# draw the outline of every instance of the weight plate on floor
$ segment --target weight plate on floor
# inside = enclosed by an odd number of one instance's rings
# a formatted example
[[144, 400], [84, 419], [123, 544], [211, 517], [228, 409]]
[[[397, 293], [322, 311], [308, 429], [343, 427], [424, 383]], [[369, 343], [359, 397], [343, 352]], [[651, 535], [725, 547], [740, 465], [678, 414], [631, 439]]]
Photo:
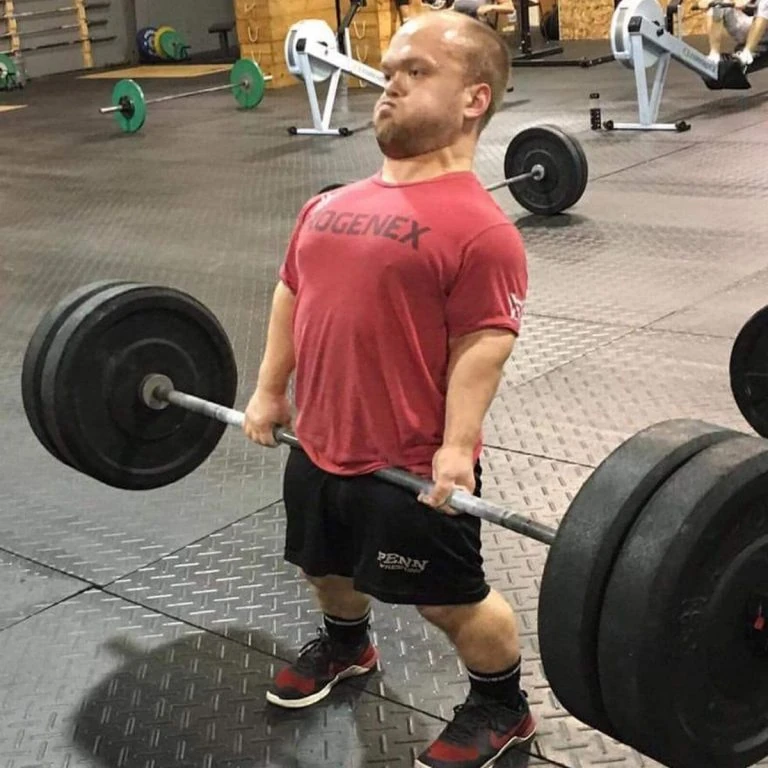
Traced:
[[21, 384], [23, 406], [30, 426], [41, 444], [56, 458], [66, 464], [70, 463], [68, 458], [63, 457], [46, 431], [41, 394], [41, 379], [46, 356], [51, 342], [67, 317], [81, 304], [91, 297], [112, 286], [123, 284], [127, 281], [105, 280], [86, 285], [71, 292], [64, 297], [42, 317], [31, 337], [26, 349], [22, 367]]
[[738, 408], [746, 420], [758, 434], [768, 438], [768, 305], [754, 313], [739, 331], [733, 345], [730, 358], [729, 369], [731, 390]]
[[265, 87], [265, 82], [263, 74], [259, 66], [254, 61], [247, 59], [240, 59], [234, 65], [230, 74], [230, 82], [234, 86], [233, 91], [234, 96], [239, 105], [246, 109], [252, 109], [259, 105], [264, 97]]
[[137, 32], [137, 46], [140, 56], [144, 60], [151, 60], [157, 58], [154, 47], [154, 42], [157, 29], [153, 27], [145, 27]]
[[536, 164], [544, 168], [544, 178], [538, 181], [530, 179], [508, 185], [510, 192], [517, 202], [532, 213], [544, 215], [554, 215], [570, 208], [579, 200], [586, 186], [588, 170], [585, 166], [585, 157], [577, 141], [556, 126], [542, 125], [523, 130], [510, 141], [505, 154], [504, 167], [505, 179], [531, 171]]
[[186, 44], [180, 34], [175, 30], [170, 30], [161, 37], [160, 45], [164, 58], [171, 60], [178, 61], [184, 59], [187, 48]]
[[114, 112], [115, 118], [122, 131], [126, 133], [136, 133], [142, 128], [145, 122], [147, 113], [146, 100], [142, 89], [134, 80], [122, 80], [115, 84], [112, 95], [112, 106], [125, 106], [123, 111]]
[[188, 294], [162, 286], [136, 285], [108, 289], [87, 300], [67, 318], [50, 344], [42, 376], [42, 397], [46, 426], [61, 453], [69, 452], [79, 470], [112, 487], [135, 490], [165, 487], [195, 470], [211, 454], [227, 427], [220, 422], [171, 405], [159, 411], [144, 404], [140, 396], [142, 382], [152, 373], [169, 377], [177, 389], [230, 407], [234, 402], [237, 385], [237, 370], [232, 347], [223, 328], [211, 312]]
[[5, 54], [0, 54], [0, 90], [10, 89], [15, 86], [16, 82], [17, 70], [14, 60], [9, 56]]
[[608, 456], [595, 470], [576, 495], [563, 518], [546, 560], [541, 583], [538, 616], [538, 634], [543, 667], [553, 692], [566, 709], [579, 720], [609, 735], [613, 730], [602, 700], [597, 661], [598, 630], [604, 593], [616, 557], [634, 522], [656, 489], [682, 465], [707, 446], [740, 433], [697, 420], [675, 419], [654, 425], [632, 436]]
[[346, 183], [331, 183], [321, 188], [317, 193], [317, 196], [333, 190], [346, 186]]
[[165, 58], [162, 45], [162, 37], [167, 34], [176, 30], [172, 27], [166, 25], [158, 28], [155, 34], [153, 43], [154, 45], [154, 52], [157, 57], [161, 59]]
[[622, 741], [663, 764], [683, 768], [730, 768], [752, 765], [768, 755], [768, 658], [755, 644], [755, 624], [765, 639], [764, 613], [768, 605], [768, 446], [761, 438], [744, 435], [705, 448], [669, 478], [648, 503], [623, 544], [606, 589], [599, 632], [599, 670], [606, 710]]

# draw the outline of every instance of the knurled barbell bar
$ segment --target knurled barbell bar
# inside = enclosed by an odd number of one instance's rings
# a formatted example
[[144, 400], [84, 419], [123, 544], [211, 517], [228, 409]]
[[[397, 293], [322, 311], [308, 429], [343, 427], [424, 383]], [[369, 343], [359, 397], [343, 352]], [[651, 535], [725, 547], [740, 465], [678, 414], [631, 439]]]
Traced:
[[[504, 179], [485, 187], [488, 192], [507, 187], [516, 201], [532, 213], [543, 215], [553, 215], [563, 212], [577, 203], [586, 189], [589, 173], [586, 156], [578, 140], [559, 127], [551, 125], [541, 125], [522, 130], [509, 143], [505, 152], [504, 165]], [[329, 183], [322, 188], [319, 193], [342, 187], [344, 183]]]
[[127, 133], [135, 133], [141, 129], [146, 119], [148, 105], [160, 103], [228, 90], [232, 90], [237, 103], [245, 109], [253, 109], [261, 103], [265, 90], [265, 83], [272, 80], [272, 76], [263, 74], [258, 64], [248, 59], [239, 59], [230, 71], [230, 83], [151, 99], [146, 98], [140, 86], [133, 80], [121, 80], [115, 85], [112, 95], [113, 105], [99, 109], [100, 114], [114, 114], [122, 130]]
[[[550, 545], [541, 583], [538, 610], [538, 637], [543, 667], [555, 697], [578, 719], [672, 768], [745, 768], [768, 755], [768, 518], [768, 441], [694, 419], [677, 419], [653, 425], [628, 438], [605, 458], [579, 489], [557, 529], [457, 490], [450, 497], [452, 507]], [[175, 288], [105, 280], [70, 293], [42, 318], [28, 345], [22, 372], [23, 404], [32, 429], [48, 452], [72, 469], [118, 489], [145, 490], [167, 486], [187, 476], [211, 456], [228, 425], [242, 426], [243, 414], [233, 409], [238, 379], [233, 347], [217, 318], [201, 302]], [[430, 489], [432, 483], [396, 467], [377, 471], [379, 478], [417, 493]], [[278, 428], [277, 441], [300, 449], [295, 434]]]

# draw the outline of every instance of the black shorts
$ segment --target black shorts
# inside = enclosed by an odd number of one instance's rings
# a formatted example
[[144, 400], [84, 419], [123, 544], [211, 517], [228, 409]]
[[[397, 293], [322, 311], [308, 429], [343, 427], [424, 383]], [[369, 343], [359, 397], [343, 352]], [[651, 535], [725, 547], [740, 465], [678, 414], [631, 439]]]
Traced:
[[[480, 518], [468, 515], [449, 515], [421, 504], [413, 493], [370, 475], [348, 477], [330, 474], [316, 466], [301, 450], [291, 449], [284, 475], [284, 499], [287, 520], [285, 558], [310, 576], [319, 577], [334, 575], [353, 578], [355, 589], [383, 602], [413, 605], [449, 605], [475, 603], [484, 599], [490, 591], [482, 568]], [[475, 469], [476, 483], [475, 495], [480, 496], [481, 470], [479, 462]]]

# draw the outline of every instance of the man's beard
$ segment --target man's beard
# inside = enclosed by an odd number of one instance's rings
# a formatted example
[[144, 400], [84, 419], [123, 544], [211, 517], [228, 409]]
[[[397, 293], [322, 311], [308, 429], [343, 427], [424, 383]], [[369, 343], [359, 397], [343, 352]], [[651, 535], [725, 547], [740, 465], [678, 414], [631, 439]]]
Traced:
[[405, 124], [390, 120], [383, 121], [380, 125], [374, 125], [376, 139], [381, 151], [388, 159], [405, 159], [417, 156], [440, 149], [452, 143], [452, 132], [446, 128], [445, 124], [436, 120], [423, 119], [409, 124]]

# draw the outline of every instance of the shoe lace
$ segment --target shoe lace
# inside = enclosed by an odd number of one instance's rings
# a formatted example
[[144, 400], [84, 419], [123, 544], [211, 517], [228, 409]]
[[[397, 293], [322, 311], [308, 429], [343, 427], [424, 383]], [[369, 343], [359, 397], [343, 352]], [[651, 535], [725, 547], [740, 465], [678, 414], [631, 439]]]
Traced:
[[332, 655], [331, 639], [329, 637], [327, 631], [323, 628], [316, 629], [316, 636], [303, 645], [299, 650], [296, 663], [296, 667], [301, 670], [307, 671], [315, 669], [319, 662], [328, 663]]
[[[510, 719], [515, 713], [519, 713], [519, 709], [499, 702], [482, 697], [471, 692], [466, 701], [454, 707], [454, 718], [448, 725], [444, 733], [445, 739], [461, 743], [477, 735], [478, 726], [487, 726], [497, 733], [508, 730], [510, 726]], [[521, 690], [521, 696], [527, 697], [527, 693]]]

